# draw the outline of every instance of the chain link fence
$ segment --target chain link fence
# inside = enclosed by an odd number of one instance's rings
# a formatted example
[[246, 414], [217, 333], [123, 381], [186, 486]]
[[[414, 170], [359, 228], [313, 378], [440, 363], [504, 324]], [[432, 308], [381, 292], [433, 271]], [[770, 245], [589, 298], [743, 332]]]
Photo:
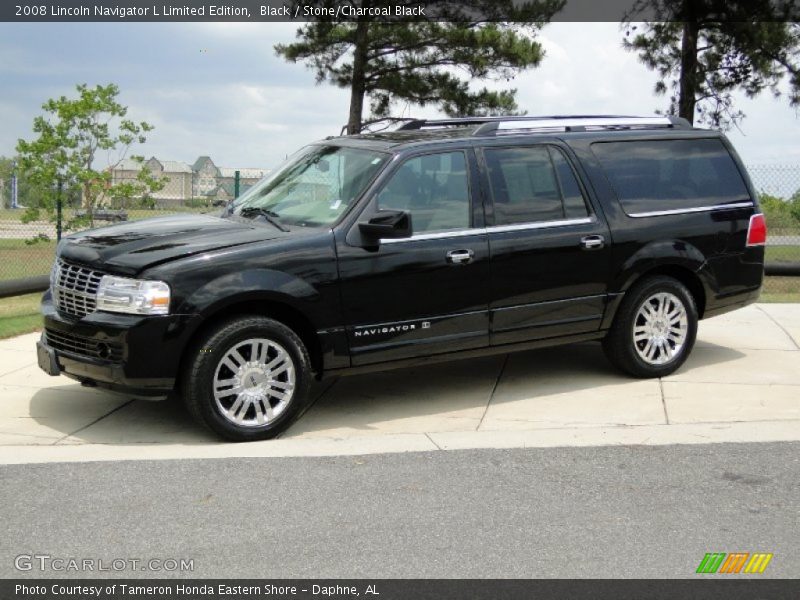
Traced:
[[[162, 160], [149, 166], [150, 170], [164, 182], [163, 188], [151, 194], [136, 198], [100, 198], [99, 207], [90, 213], [82, 207], [80, 194], [63, 193], [61, 221], [55, 211], [43, 210], [44, 200], [21, 181], [16, 182], [18, 207], [12, 209], [10, 181], [0, 186], [0, 283], [10, 280], [47, 275], [52, 265], [60, 223], [64, 233], [125, 221], [134, 221], [156, 216], [180, 213], [204, 213], [218, 211], [229, 201], [252, 185], [268, 172], [257, 169], [224, 169], [216, 167], [208, 157], [201, 157], [193, 165]], [[800, 265], [800, 165], [749, 165], [748, 170], [760, 196], [762, 208], [766, 215], [769, 229], [767, 260], [769, 265]], [[768, 276], [765, 283], [764, 298], [775, 301], [800, 301], [800, 276]], [[122, 169], [114, 173], [113, 183], [136, 178], [136, 172], [133, 167], [129, 172]]]
[[766, 253], [768, 273], [778, 273], [791, 272], [793, 276], [768, 276], [765, 282], [764, 291], [765, 300], [800, 302], [800, 278], [797, 273], [800, 269], [800, 164], [762, 164], [748, 166], [748, 171], [755, 187], [759, 194], [762, 211], [765, 213], [769, 232]]
[[[268, 173], [264, 169], [226, 169], [217, 167], [206, 157], [202, 157], [193, 165], [171, 161], [160, 161], [147, 167], [164, 186], [152, 193], [137, 197], [100, 196], [91, 211], [83, 204], [80, 193], [68, 190], [37, 190], [23, 179], [0, 182], [0, 284], [13, 280], [47, 275], [52, 265], [57, 241], [62, 235], [95, 227], [181, 213], [206, 213], [219, 211], [231, 200], [246, 190]], [[141, 164], [133, 164], [127, 170], [124, 163], [112, 175], [111, 185], [128, 182], [135, 183]]]

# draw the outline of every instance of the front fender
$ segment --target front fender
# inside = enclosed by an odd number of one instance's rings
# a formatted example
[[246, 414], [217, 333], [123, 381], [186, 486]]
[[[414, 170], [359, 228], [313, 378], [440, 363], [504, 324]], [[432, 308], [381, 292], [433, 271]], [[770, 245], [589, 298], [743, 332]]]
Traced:
[[304, 304], [318, 301], [320, 297], [318, 290], [304, 280], [285, 272], [264, 268], [256, 268], [233, 273], [229, 273], [212, 280], [195, 290], [183, 300], [178, 312], [189, 314], [211, 314], [227, 306], [244, 301], [261, 299], [278, 301], [297, 308]]

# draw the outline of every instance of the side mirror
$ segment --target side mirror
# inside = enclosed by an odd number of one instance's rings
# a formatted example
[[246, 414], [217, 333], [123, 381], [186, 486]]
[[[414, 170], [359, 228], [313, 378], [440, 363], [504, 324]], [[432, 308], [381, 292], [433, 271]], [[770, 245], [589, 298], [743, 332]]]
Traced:
[[359, 229], [363, 236], [373, 240], [378, 240], [384, 238], [407, 238], [412, 236], [412, 223], [411, 214], [405, 211], [399, 210], [380, 210], [367, 221], [359, 223]]

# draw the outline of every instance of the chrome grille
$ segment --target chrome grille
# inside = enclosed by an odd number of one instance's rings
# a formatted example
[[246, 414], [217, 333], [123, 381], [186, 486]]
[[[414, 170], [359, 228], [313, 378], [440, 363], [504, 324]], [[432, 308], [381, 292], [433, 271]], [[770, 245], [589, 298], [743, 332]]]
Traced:
[[56, 307], [60, 313], [77, 317], [82, 317], [96, 310], [96, 295], [99, 283], [104, 274], [78, 265], [68, 263], [58, 259], [54, 267], [52, 286], [53, 296]]
[[122, 344], [118, 342], [98, 340], [60, 331], [49, 329], [45, 329], [45, 337], [46, 343], [54, 349], [83, 356], [116, 362], [121, 362], [123, 357], [123, 348]]

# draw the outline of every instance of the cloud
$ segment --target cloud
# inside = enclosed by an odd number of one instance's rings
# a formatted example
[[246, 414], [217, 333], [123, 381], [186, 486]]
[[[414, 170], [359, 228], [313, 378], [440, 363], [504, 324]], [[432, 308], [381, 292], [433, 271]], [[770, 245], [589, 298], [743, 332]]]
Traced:
[[[224, 166], [271, 167], [305, 143], [338, 133], [347, 118], [349, 92], [326, 84], [316, 86], [313, 73], [301, 64], [288, 63], [274, 54], [274, 44], [293, 41], [297, 25], [290, 23], [44, 23], [36, 24], [0, 23], [0, 108], [4, 117], [0, 135], [0, 154], [11, 154], [18, 138], [31, 136], [31, 124], [46, 98], [74, 93], [75, 83], [118, 83], [122, 102], [129, 106], [131, 118], [149, 121], [157, 127], [141, 152], [167, 159], [193, 161], [199, 154], [208, 154]], [[620, 47], [623, 34], [616, 23], [555, 23], [546, 27], [539, 37], [547, 53], [540, 67], [508, 81], [474, 82], [495, 89], [518, 88], [518, 104], [530, 114], [650, 114], [666, 105], [666, 99], [652, 95], [656, 76]], [[741, 132], [734, 131], [729, 135], [747, 162], [800, 162], [797, 117], [784, 101], [765, 95], [757, 99], [740, 98], [739, 105], [748, 115]], [[408, 107], [403, 116], [440, 117], [435, 108]]]
[[545, 51], [545, 60], [549, 62], [555, 61], [561, 63], [568, 63], [571, 61], [569, 53], [566, 48], [554, 40], [546, 34], [538, 35], [538, 40]]

